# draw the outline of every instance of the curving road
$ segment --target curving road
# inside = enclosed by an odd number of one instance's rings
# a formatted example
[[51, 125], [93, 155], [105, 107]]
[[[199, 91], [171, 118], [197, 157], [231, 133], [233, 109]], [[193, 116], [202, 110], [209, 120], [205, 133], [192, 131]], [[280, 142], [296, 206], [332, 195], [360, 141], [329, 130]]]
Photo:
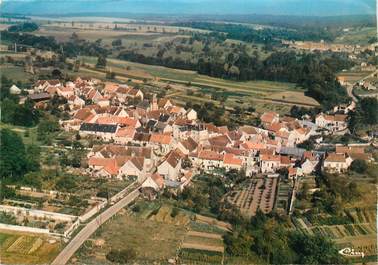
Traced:
[[120, 210], [129, 204], [139, 196], [140, 192], [136, 189], [119, 201], [99, 215], [85, 226], [69, 243], [59, 254], [51, 264], [54, 265], [63, 265], [67, 263], [72, 256], [89, 237], [104, 223], [108, 220]]

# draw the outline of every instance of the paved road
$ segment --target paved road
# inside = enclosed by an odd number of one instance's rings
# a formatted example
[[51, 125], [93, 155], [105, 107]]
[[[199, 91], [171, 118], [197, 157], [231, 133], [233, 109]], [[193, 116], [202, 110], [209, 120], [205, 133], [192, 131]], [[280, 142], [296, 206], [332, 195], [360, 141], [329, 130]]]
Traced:
[[[352, 85], [347, 85], [346, 88], [348, 95], [349, 96], [356, 102], [359, 100], [353, 95], [353, 90], [354, 86]], [[358, 83], [363, 81], [369, 78], [374, 77], [374, 75], [378, 73], [378, 70], [377, 70], [373, 72], [357, 81], [354, 83]]]
[[67, 263], [72, 256], [89, 237], [104, 223], [114, 215], [121, 209], [129, 204], [138, 197], [140, 193], [139, 193], [138, 189], [136, 189], [111, 207], [107, 209], [84, 227], [69, 243], [59, 254], [51, 264], [54, 265], [63, 265]]

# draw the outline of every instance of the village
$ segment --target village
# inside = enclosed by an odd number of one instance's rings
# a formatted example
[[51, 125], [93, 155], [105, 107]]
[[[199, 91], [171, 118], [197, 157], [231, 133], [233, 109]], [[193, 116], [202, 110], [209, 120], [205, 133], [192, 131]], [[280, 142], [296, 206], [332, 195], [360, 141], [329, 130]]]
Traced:
[[[227, 200], [239, 208], [241, 212], [247, 216], [254, 216], [258, 208], [266, 214], [275, 209], [285, 214], [292, 214], [297, 192], [303, 179], [315, 179], [313, 172], [321, 170], [333, 173], [346, 172], [354, 160], [373, 161], [372, 155], [364, 150], [371, 144], [355, 145], [329, 144], [323, 143], [323, 138], [332, 135], [345, 135], [348, 131], [348, 114], [354, 110], [356, 103], [335, 107], [332, 112], [317, 114], [313, 121], [307, 114], [298, 119], [273, 112], [262, 113], [260, 117], [260, 126], [242, 126], [233, 129], [202, 122], [198, 119], [196, 110], [178, 106], [168, 98], [158, 98], [155, 93], [146, 97], [143, 89], [112, 82], [103, 82], [97, 79], [79, 77], [64, 84], [58, 80], [40, 80], [28, 91], [28, 95], [21, 96], [20, 104], [31, 99], [35, 104], [35, 108], [44, 109], [48, 101], [55, 97], [64, 99], [59, 107], [68, 111], [69, 116], [58, 122], [65, 132], [75, 132], [80, 138], [93, 137], [97, 143], [87, 150], [85, 167], [80, 171], [94, 179], [128, 180], [138, 187], [146, 199], [153, 200], [166, 189], [178, 193], [191, 183], [192, 178], [199, 174], [208, 173], [221, 174], [228, 171], [239, 172], [253, 181], [240, 190], [237, 189], [227, 196]], [[61, 234], [68, 239], [81, 220], [85, 221], [106, 206], [106, 200], [94, 197], [91, 210], [82, 211], [83, 216], [79, 218], [71, 215], [54, 214], [53, 218], [67, 222], [68, 229]], [[50, 212], [22, 208], [17, 206], [2, 205], [1, 210], [11, 214], [23, 212], [45, 218]], [[312, 150], [307, 150], [298, 146], [311, 139], [316, 147]], [[20, 94], [21, 90], [14, 86], [10, 88], [10, 94]], [[284, 197], [283, 206], [278, 202]]]

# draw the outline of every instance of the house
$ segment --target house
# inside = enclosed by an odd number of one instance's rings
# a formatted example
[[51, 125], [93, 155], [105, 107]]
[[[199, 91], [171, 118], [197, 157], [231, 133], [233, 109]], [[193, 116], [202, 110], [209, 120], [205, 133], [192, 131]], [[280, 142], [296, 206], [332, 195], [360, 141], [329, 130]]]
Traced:
[[188, 155], [190, 153], [195, 152], [198, 146], [197, 142], [195, 141], [190, 137], [186, 139], [179, 142], [177, 146], [177, 147], [183, 154]]
[[209, 145], [216, 146], [220, 146], [225, 147], [230, 145], [231, 143], [231, 141], [228, 136], [224, 135], [220, 135], [208, 139], [208, 141]]
[[152, 174], [150, 174], [142, 184], [141, 187], [143, 188], [150, 187], [154, 189], [155, 191], [159, 191], [163, 189], [164, 187], [164, 179], [160, 174], [156, 173]]
[[119, 178], [132, 177], [136, 177], [139, 183], [142, 183], [145, 179], [144, 170], [144, 166], [145, 162], [144, 157], [140, 157], [118, 156], [116, 159], [120, 166], [119, 171]]
[[261, 172], [264, 173], [275, 173], [277, 169], [281, 168], [280, 167], [281, 160], [279, 155], [261, 154], [260, 155], [260, 164]]
[[110, 140], [115, 138], [116, 132], [118, 128], [118, 125], [101, 124], [89, 123], [84, 123], [80, 125], [79, 133], [81, 136], [94, 135], [101, 138], [105, 140]]
[[156, 173], [155, 174], [149, 175], [147, 176], [146, 180], [142, 183], [141, 188], [142, 195], [146, 198], [150, 200], [155, 200], [158, 193], [158, 192], [164, 189], [165, 185], [164, 179], [160, 174]]
[[197, 153], [193, 153], [189, 154], [189, 158], [194, 166], [201, 168], [206, 171], [211, 170], [218, 168], [223, 167], [223, 155], [215, 151], [209, 150], [202, 150]]
[[59, 80], [55, 79], [53, 80], [41, 80], [37, 81], [37, 82], [34, 86], [34, 90], [38, 93], [39, 93], [46, 90], [49, 87], [54, 87], [56, 88], [61, 86], [61, 84]]
[[96, 118], [95, 111], [94, 111], [89, 108], [81, 108], [83, 109], [79, 109], [75, 114], [73, 118], [76, 120], [85, 121], [83, 122], [92, 123]]
[[88, 161], [88, 165], [94, 175], [98, 177], [103, 177], [108, 178], [117, 177], [118, 175], [119, 167], [118, 167], [116, 159], [112, 158], [106, 158], [90, 157]]
[[236, 157], [234, 154], [226, 153], [223, 158], [223, 167], [228, 170], [233, 169], [239, 170], [242, 168], [243, 160]]
[[139, 89], [138, 89], [133, 88], [129, 90], [127, 94], [128, 97], [135, 99], [136, 98], [140, 98], [138, 99], [142, 100], [144, 99], [144, 95], [142, 91]]
[[38, 94], [34, 94], [28, 95], [28, 97], [29, 99], [35, 102], [45, 101], [46, 100], [50, 100], [51, 97], [50, 94], [46, 93], [36, 93]]
[[262, 114], [260, 118], [263, 125], [266, 126], [273, 123], [278, 123], [279, 121], [279, 114], [278, 114], [274, 112], [266, 112]]
[[12, 85], [9, 90], [10, 94], [14, 95], [18, 95], [22, 93], [21, 92], [22, 90], [15, 85]]
[[118, 131], [117, 131], [114, 139], [116, 143], [121, 144], [127, 144], [127, 143], [132, 141], [136, 132], [136, 130], [134, 127], [130, 126], [126, 127], [123, 127], [118, 129]]
[[186, 116], [188, 120], [197, 120], [197, 112], [195, 110], [191, 109], [190, 109], [186, 112]]
[[339, 173], [347, 170], [351, 164], [353, 160], [352, 158], [347, 155], [343, 154], [329, 153], [323, 163], [323, 168], [328, 171], [333, 172], [337, 172]]
[[100, 102], [98, 101], [103, 100], [103, 96], [101, 95], [99, 91], [93, 88], [94, 89], [91, 89], [88, 93], [87, 92], [86, 99], [90, 100], [95, 103]]
[[79, 97], [75, 95], [73, 95], [68, 98], [67, 103], [68, 103], [71, 110], [79, 108], [80, 109], [84, 107], [85, 105], [85, 101]]
[[166, 179], [173, 180], [177, 180], [178, 176], [179, 176], [179, 172], [181, 168], [182, 157], [180, 155], [177, 151], [173, 150], [168, 154], [164, 158], [162, 163], [159, 164], [156, 171]]
[[309, 151], [305, 151], [303, 154], [303, 156], [300, 167], [304, 175], [308, 175], [314, 172], [316, 169], [319, 163], [319, 159], [314, 153]]
[[167, 98], [163, 98], [158, 101], [158, 105], [159, 109], [168, 109], [168, 108], [173, 106], [172, 102], [168, 99]]
[[347, 115], [341, 114], [329, 115], [322, 113], [320, 113], [320, 114], [316, 116], [315, 123], [318, 127], [327, 129], [328, 130], [333, 132], [342, 131], [346, 129], [347, 129]]
[[74, 94], [74, 89], [71, 87], [67, 86], [63, 87], [65, 86], [60, 86], [55, 88], [58, 95], [68, 99], [69, 97], [74, 96], [75, 92]]
[[163, 155], [169, 152], [173, 143], [173, 137], [169, 134], [160, 134], [154, 133], [156, 134], [151, 134], [150, 140], [149, 141], [151, 145], [155, 146], [154, 150], [158, 152]]

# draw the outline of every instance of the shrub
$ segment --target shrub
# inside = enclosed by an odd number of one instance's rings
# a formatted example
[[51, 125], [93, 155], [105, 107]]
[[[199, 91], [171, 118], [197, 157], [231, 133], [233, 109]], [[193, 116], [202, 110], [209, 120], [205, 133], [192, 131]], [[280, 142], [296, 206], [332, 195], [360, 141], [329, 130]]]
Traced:
[[366, 161], [359, 159], [355, 159], [351, 164], [350, 169], [353, 171], [361, 174], [366, 172], [368, 168]]
[[179, 212], [178, 208], [174, 207], [171, 212], [171, 214], [170, 214], [172, 218], [176, 217], [177, 216]]
[[125, 264], [129, 262], [134, 259], [135, 259], [136, 255], [136, 254], [135, 250], [131, 248], [126, 248], [128, 249], [118, 250], [112, 250], [106, 254], [106, 259], [112, 262], [116, 263]]
[[132, 211], [136, 213], [139, 212], [140, 212], [141, 209], [139, 205], [135, 205], [132, 209]]

